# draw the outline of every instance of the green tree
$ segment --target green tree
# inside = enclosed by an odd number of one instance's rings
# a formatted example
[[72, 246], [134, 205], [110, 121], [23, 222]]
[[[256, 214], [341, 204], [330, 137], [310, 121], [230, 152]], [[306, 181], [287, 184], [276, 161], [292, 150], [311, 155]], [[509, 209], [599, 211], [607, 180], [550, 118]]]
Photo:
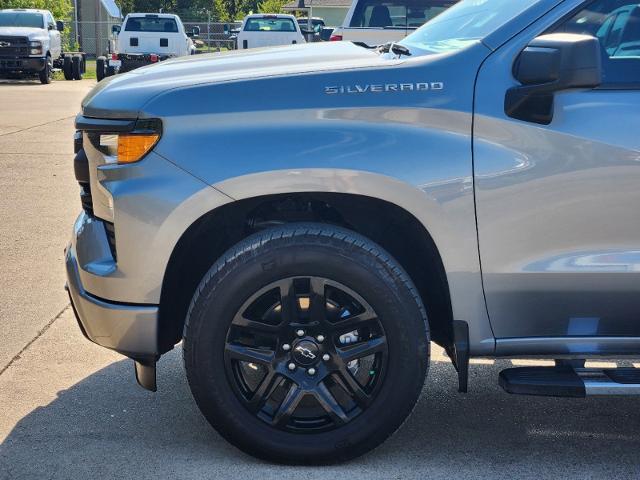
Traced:
[[283, 6], [290, 2], [286, 0], [264, 0], [258, 4], [258, 12], [263, 13], [284, 13]]
[[227, 5], [225, 0], [214, 0], [213, 7], [213, 19], [220, 22], [229, 22], [233, 21], [233, 19], [229, 12]]
[[72, 9], [72, 5], [71, 0], [0, 0], [0, 9], [11, 8], [29, 8], [50, 10], [57, 20], [69, 20]]
[[214, 9], [215, 16], [218, 21], [228, 22], [232, 22], [244, 16], [245, 9], [242, 0], [215, 0]]
[[135, 2], [134, 0], [117, 0], [116, 3], [118, 6], [122, 15], [125, 16], [129, 13], [134, 12]]
[[175, 13], [180, 15], [184, 21], [201, 20], [206, 20], [211, 13], [214, 18], [216, 12], [225, 13], [227, 8], [218, 9], [215, 5], [220, 3], [219, 0], [115, 0], [123, 15], [134, 12], [141, 13], [149, 13], [158, 12], [161, 8], [164, 13]]

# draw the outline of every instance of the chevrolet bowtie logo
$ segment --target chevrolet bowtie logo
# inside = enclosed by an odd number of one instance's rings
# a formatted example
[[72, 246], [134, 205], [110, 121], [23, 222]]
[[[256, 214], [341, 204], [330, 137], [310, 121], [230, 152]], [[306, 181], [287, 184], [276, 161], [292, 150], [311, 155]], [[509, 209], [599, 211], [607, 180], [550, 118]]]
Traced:
[[6, 41], [0, 41], [0, 47], [10, 47], [11, 45], [11, 43]]
[[304, 356], [312, 360], [316, 358], [316, 355], [310, 350], [302, 346], [297, 346], [295, 350]]

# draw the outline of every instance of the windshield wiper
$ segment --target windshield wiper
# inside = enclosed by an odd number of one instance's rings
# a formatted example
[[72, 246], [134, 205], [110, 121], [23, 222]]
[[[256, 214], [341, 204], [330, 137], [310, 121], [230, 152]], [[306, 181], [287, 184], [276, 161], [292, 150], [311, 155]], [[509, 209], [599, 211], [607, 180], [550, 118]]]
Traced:
[[390, 52], [400, 56], [404, 55], [406, 56], [410, 56], [412, 55], [409, 49], [403, 45], [392, 42], [388, 42], [377, 47], [378, 53], [388, 53]]

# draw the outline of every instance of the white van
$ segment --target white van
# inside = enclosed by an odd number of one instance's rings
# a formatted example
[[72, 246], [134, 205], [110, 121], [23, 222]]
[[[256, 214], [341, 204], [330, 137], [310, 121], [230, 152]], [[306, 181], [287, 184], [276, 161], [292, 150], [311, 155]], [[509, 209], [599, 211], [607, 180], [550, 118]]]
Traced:
[[456, 3], [458, 0], [354, 0], [346, 16], [342, 27], [338, 27], [332, 33], [330, 41], [349, 41], [364, 44], [370, 46], [376, 46], [392, 41], [399, 41], [425, 23]]
[[282, 45], [306, 43], [301, 31], [298, 23], [293, 15], [279, 14], [252, 14], [245, 17], [237, 37], [237, 49], [243, 49]]

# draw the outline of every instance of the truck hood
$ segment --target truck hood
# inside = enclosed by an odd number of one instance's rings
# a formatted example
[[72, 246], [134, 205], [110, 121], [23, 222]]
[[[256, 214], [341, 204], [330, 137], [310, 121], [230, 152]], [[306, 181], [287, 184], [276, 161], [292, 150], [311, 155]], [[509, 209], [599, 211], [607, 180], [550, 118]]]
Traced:
[[288, 76], [351, 69], [391, 66], [404, 62], [406, 57], [402, 59], [393, 59], [347, 42], [320, 42], [309, 44], [236, 51], [220, 54], [210, 54], [184, 57], [167, 61], [103, 80], [87, 95], [82, 104], [84, 116], [100, 118], [136, 118], [145, 104], [154, 97], [169, 90], [201, 84], [229, 82], [277, 76]]
[[40, 40], [44, 38], [49, 38], [46, 30], [38, 28], [24, 27], [0, 27], [0, 36], [6, 36], [27, 37], [31, 40]]

